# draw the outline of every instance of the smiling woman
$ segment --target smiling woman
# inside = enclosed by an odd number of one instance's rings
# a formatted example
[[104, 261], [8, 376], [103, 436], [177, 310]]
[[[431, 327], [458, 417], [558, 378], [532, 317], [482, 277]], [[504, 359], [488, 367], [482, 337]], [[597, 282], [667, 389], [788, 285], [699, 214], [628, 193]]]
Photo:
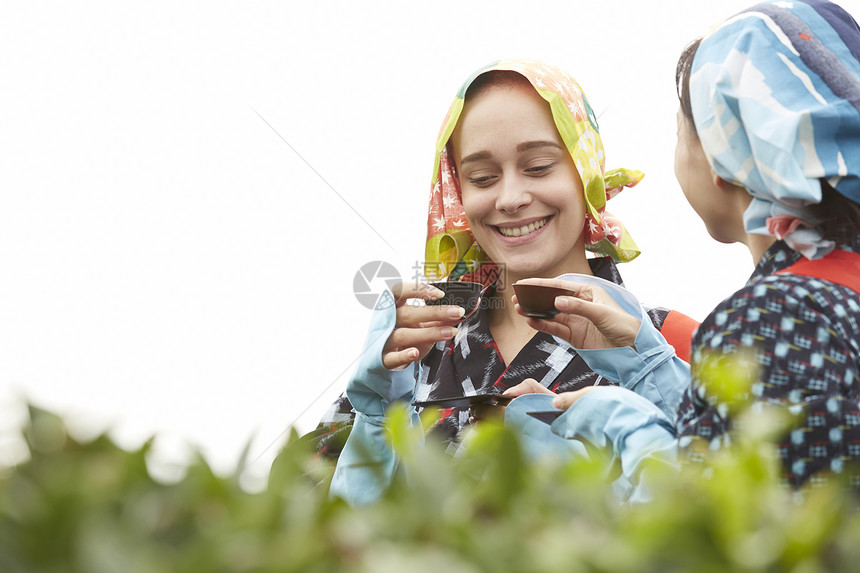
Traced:
[[[339, 458], [331, 492], [355, 503], [372, 501], [386, 488], [398, 464], [385, 439], [385, 412], [393, 403], [424, 404], [484, 394], [556, 393], [610, 383], [588, 368], [571, 346], [532, 328], [512, 305], [513, 281], [571, 273], [621, 285], [616, 263], [636, 258], [638, 250], [623, 226], [605, 211], [606, 202], [623, 188], [639, 183], [642, 172], [622, 170], [605, 171], [603, 146], [594, 116], [582, 90], [571, 76], [552, 66], [533, 61], [509, 60], [486, 67], [468, 81], [451, 107], [438, 139], [430, 201], [425, 270], [430, 278], [483, 284], [489, 302], [464, 319], [464, 309], [455, 306], [406, 304], [410, 298], [434, 299], [440, 294], [422, 283], [406, 284], [395, 294], [396, 306], [376, 312], [363, 356], [344, 396], [333, 407], [319, 429], [319, 452], [339, 454], [338, 437], [352, 430]], [[455, 451], [474, 420], [468, 407], [445, 407], [431, 433]], [[644, 316], [660, 329], [670, 311], [650, 308]], [[570, 455], [588, 455], [577, 443], [568, 441]], [[417, 408], [409, 406], [418, 425]]]
[[513, 72], [497, 72], [486, 76], [503, 79], [467, 94], [468, 102], [452, 135], [451, 146], [458, 171], [464, 210], [474, 238], [491, 260], [505, 262], [508, 283], [533, 276], [555, 276], [566, 272], [591, 273], [586, 258], [584, 244], [585, 211], [582, 181], [553, 121], [550, 108], [524, 77]]

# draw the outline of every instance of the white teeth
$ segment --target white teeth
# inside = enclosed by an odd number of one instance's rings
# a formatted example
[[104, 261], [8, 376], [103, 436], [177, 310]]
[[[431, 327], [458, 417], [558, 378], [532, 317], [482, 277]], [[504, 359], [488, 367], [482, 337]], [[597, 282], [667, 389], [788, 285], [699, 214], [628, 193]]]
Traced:
[[539, 221], [535, 222], [519, 227], [514, 228], [510, 227], [497, 227], [503, 236], [516, 237], [521, 236], [536, 231], [545, 225], [549, 218], [546, 218]]

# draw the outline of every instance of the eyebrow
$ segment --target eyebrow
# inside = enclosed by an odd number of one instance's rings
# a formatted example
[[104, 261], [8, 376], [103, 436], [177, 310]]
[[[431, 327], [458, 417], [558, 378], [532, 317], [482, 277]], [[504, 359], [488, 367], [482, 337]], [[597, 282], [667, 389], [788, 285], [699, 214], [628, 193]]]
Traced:
[[[541, 140], [521, 142], [515, 148], [517, 152], [521, 152], [544, 147], [552, 147], [563, 150], [563, 148], [557, 143], [553, 141]], [[475, 162], [485, 160], [492, 158], [492, 154], [488, 151], [481, 151], [468, 155], [461, 160], [461, 166], [471, 162]]]
[[470, 162], [475, 162], [484, 160], [489, 159], [493, 156], [489, 151], [481, 151], [469, 155], [465, 157], [461, 160], [461, 166], [466, 164]]
[[554, 141], [537, 140], [539, 141], [530, 141], [521, 143], [516, 146], [516, 151], [521, 152], [537, 148], [546, 147], [554, 147], [558, 149], [564, 149]]

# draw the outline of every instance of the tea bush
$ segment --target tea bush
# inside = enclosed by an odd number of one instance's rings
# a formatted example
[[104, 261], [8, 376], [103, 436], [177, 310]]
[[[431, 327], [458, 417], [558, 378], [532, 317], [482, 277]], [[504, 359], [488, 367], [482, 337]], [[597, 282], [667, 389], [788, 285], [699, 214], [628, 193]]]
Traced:
[[0, 569], [3, 573], [58, 572], [114, 573], [213, 572], [501, 572], [793, 571], [800, 573], [856, 570], [860, 559], [860, 525], [854, 493], [833, 480], [798, 494], [779, 484], [779, 466], [770, 443], [781, 427], [768, 412], [750, 412], [734, 447], [711, 457], [708, 467], [689, 466], [680, 472], [654, 466], [654, 502], [631, 506], [617, 503], [606, 483], [606, 467], [582, 459], [561, 464], [526, 464], [516, 436], [503, 426], [485, 423], [476, 431], [466, 454], [455, 460], [433, 447], [416, 447], [417, 436], [406, 425], [404, 412], [391, 412], [392, 442], [403, 457], [404, 474], [379, 503], [353, 509], [327, 495], [332, 466], [314, 458], [306, 441], [293, 434], [272, 465], [266, 489], [251, 493], [239, 487], [239, 474], [219, 478], [200, 456], [191, 462], [183, 479], [163, 484], [150, 477], [145, 461], [150, 443], [135, 451], [123, 451], [104, 435], [83, 443], [69, 437], [59, 417], [33, 407], [23, 432], [30, 450], [30, 460], [0, 473]]

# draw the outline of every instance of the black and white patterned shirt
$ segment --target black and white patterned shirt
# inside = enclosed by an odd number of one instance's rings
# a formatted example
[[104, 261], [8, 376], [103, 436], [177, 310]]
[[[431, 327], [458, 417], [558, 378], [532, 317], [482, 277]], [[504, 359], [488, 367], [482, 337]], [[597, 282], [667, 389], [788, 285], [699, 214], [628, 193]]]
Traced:
[[[678, 426], [682, 444], [692, 453], [703, 440], [710, 451], [729, 443], [729, 417], [734, 404], [748, 400], [785, 406], [798, 417], [791, 430], [778, 444], [786, 481], [796, 488], [808, 480], [821, 481], [829, 475], [847, 473], [851, 484], [860, 486], [860, 471], [850, 468], [860, 460], [860, 294], [849, 288], [822, 279], [793, 274], [774, 274], [796, 263], [802, 256], [780, 241], [766, 252], [747, 284], [716, 307], [700, 326], [693, 339], [692, 366], [692, 384], [679, 409]], [[747, 395], [731, 395], [732, 389], [722, 392], [707, 379], [715, 364], [747, 352], [759, 372], [750, 371], [752, 382]], [[839, 249], [860, 253], [860, 235]]]
[[[528, 378], [533, 378], [555, 393], [567, 392], [598, 384], [615, 385], [591, 370], [579, 354], [568, 345], [559, 345], [553, 337], [538, 331], [509, 364], [504, 362], [490, 331], [487, 311], [493, 304], [483, 304], [476, 313], [458, 326], [458, 333], [453, 340], [440, 342], [432, 348], [417, 370], [416, 401], [421, 401], [466, 396], [492, 392], [501, 393]], [[322, 455], [334, 457], [338, 455], [351, 425], [354, 414], [348, 399], [344, 393], [333, 404], [310, 438], [316, 441], [316, 449]], [[468, 408], [447, 408], [440, 411], [439, 423], [432, 429], [431, 435], [447, 443], [449, 451], [455, 452], [464, 432], [470, 425]], [[593, 275], [618, 284], [623, 284], [616, 265], [609, 257], [588, 259]], [[655, 326], [659, 329], [670, 311], [663, 308], [652, 308], [647, 311]]]

